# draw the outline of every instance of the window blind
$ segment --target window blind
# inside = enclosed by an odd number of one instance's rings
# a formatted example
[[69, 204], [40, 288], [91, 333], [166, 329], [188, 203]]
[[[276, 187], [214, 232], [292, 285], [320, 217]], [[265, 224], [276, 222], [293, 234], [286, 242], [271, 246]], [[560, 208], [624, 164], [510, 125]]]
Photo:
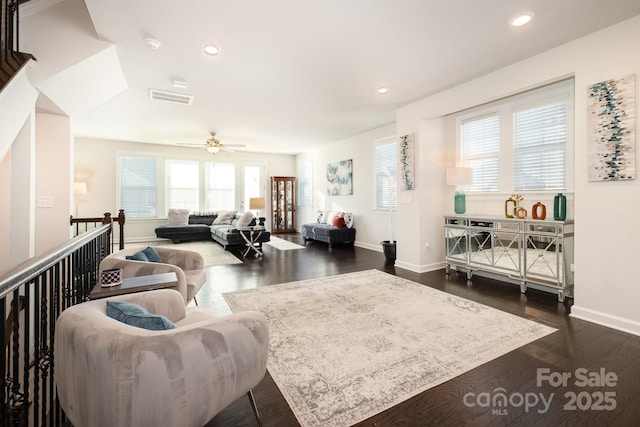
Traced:
[[120, 157], [120, 207], [125, 210], [127, 217], [132, 218], [148, 218], [157, 217], [157, 164], [156, 159], [144, 157]]
[[500, 121], [498, 116], [495, 114], [483, 118], [473, 119], [463, 122], [461, 126], [461, 155], [463, 164], [473, 168], [473, 182], [468, 191], [498, 191], [499, 187], [499, 164], [500, 142]]
[[513, 116], [514, 142], [514, 161], [513, 165], [514, 189], [518, 191], [535, 190], [561, 190], [566, 188], [566, 156], [567, 134], [567, 101], [560, 101], [515, 112]]
[[375, 187], [375, 208], [388, 210], [397, 208], [397, 144], [395, 140], [390, 142], [384, 142], [380, 143], [375, 146], [375, 174], [376, 178]]
[[199, 167], [197, 161], [172, 160], [167, 160], [165, 169], [166, 179], [166, 197], [167, 209], [173, 208], [178, 209], [188, 209], [191, 211], [195, 211], [199, 210]]
[[208, 162], [205, 167], [206, 169], [206, 185], [205, 189], [206, 197], [206, 210], [212, 211], [227, 210], [231, 210], [236, 209], [235, 204], [235, 164], [227, 163]]

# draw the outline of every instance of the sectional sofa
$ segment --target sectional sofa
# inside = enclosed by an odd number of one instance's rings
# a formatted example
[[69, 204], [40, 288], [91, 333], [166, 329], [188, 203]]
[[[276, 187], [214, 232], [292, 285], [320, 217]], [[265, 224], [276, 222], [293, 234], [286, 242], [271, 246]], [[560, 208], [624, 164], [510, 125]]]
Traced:
[[[214, 224], [219, 213], [208, 213], [204, 214], [192, 214], [188, 215], [188, 220], [185, 224], [173, 225], [166, 224], [156, 227], [155, 232], [157, 237], [169, 239], [175, 243], [179, 243], [188, 241], [209, 240], [214, 240], [220, 244], [225, 248], [236, 246], [244, 246], [246, 242], [237, 227], [242, 215], [236, 213], [231, 220], [229, 224]], [[270, 240], [270, 232], [266, 230], [260, 234], [256, 241], [259, 245]], [[251, 226], [256, 226], [256, 220], [254, 217], [248, 225]], [[259, 218], [261, 224], [264, 224], [264, 217]]]

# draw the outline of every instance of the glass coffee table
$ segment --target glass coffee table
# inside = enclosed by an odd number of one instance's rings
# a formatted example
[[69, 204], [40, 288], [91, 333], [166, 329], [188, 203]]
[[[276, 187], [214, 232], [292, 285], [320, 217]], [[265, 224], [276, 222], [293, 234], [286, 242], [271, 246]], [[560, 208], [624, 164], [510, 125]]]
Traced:
[[114, 286], [103, 286], [99, 283], [95, 285], [89, 295], [90, 300], [98, 299], [113, 296], [146, 291], [166, 288], [176, 286], [178, 282], [177, 277], [175, 272], [164, 273], [126, 278], [122, 279], [122, 284]]

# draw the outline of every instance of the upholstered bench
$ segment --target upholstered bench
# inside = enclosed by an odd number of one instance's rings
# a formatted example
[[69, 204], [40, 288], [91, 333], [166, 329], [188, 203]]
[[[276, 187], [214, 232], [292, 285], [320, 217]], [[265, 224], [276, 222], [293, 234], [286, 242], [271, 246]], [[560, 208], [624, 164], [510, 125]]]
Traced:
[[355, 240], [356, 232], [356, 228], [340, 227], [336, 227], [330, 224], [314, 223], [310, 223], [302, 225], [302, 234], [305, 244], [306, 244], [308, 240], [314, 240], [324, 242], [328, 244], [328, 248], [331, 249], [333, 243], [341, 243], [345, 242], [353, 245]]

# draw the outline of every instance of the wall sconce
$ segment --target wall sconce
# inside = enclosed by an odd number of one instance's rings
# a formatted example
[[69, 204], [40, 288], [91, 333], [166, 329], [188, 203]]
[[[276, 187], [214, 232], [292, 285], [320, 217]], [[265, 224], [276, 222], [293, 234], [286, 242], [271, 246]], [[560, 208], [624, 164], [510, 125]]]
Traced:
[[456, 214], [464, 214], [466, 211], [466, 203], [465, 186], [471, 185], [473, 182], [473, 169], [469, 167], [451, 167], [446, 169], [446, 185], [451, 186], [456, 186], [454, 198], [454, 210]]

